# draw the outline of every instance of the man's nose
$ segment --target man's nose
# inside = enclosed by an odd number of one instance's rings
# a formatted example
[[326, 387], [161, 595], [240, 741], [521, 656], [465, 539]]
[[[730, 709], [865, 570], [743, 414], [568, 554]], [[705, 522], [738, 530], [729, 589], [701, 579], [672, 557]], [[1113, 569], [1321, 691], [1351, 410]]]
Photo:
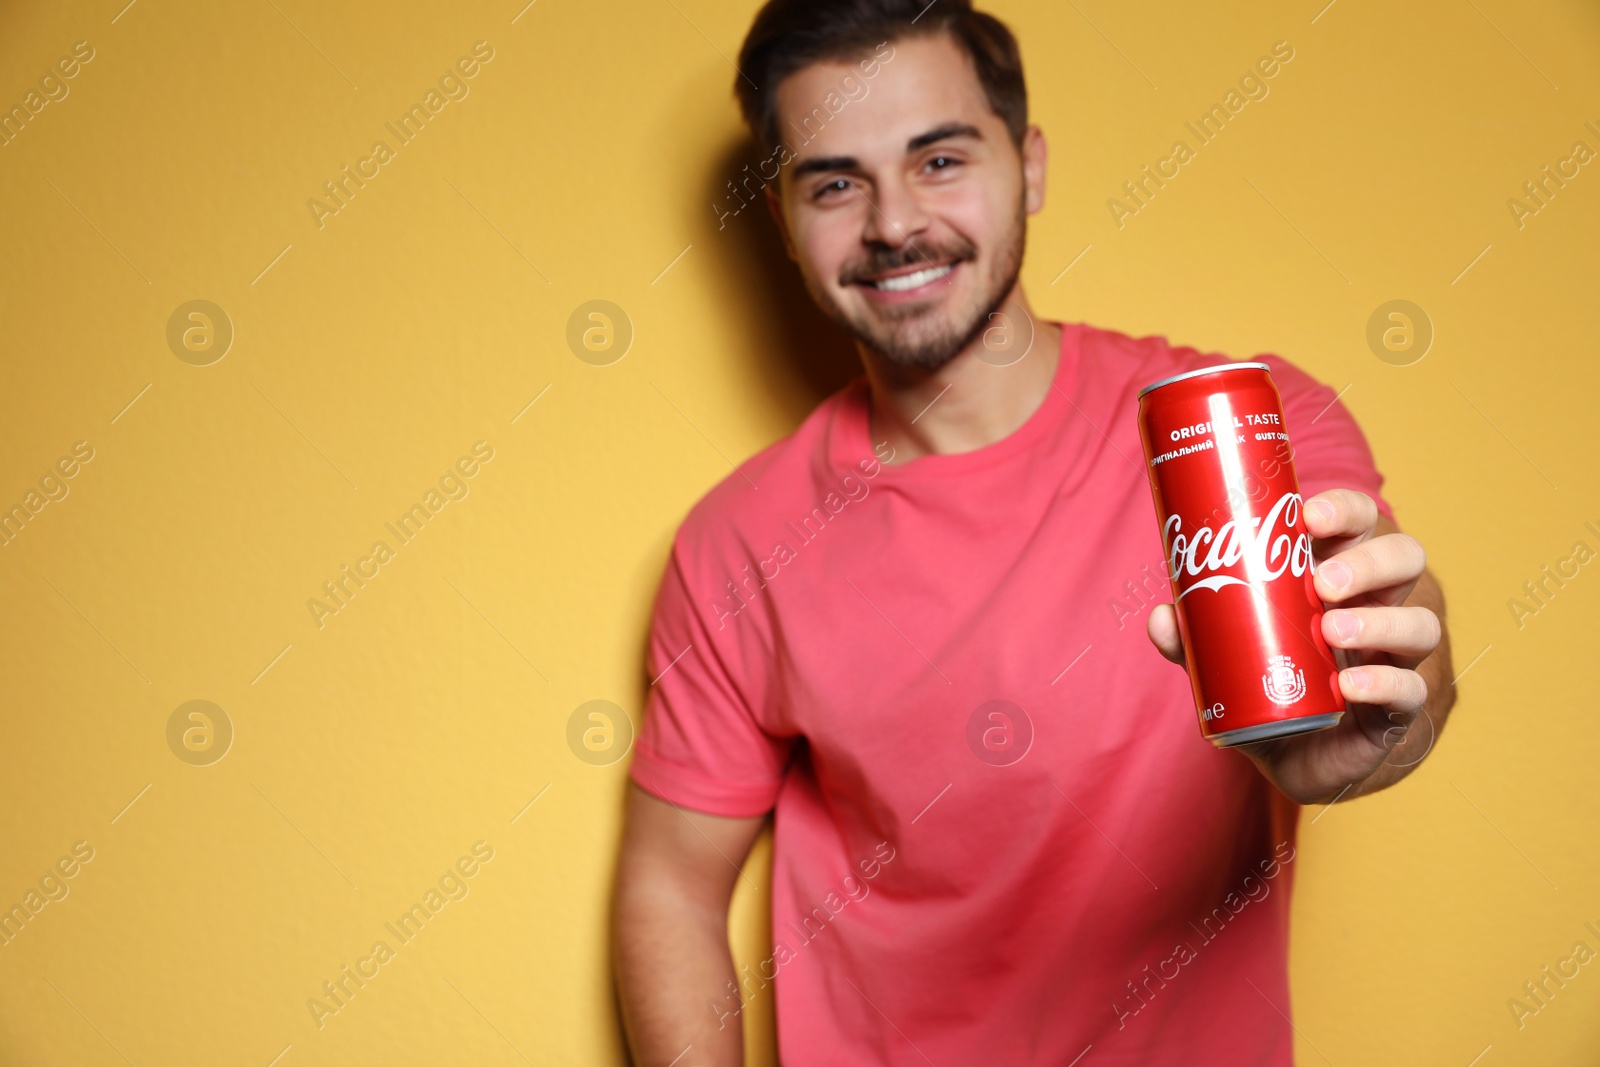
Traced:
[[912, 188], [903, 181], [877, 182], [873, 193], [867, 195], [870, 205], [868, 218], [863, 236], [866, 240], [897, 248], [902, 247], [927, 229], [930, 219]]

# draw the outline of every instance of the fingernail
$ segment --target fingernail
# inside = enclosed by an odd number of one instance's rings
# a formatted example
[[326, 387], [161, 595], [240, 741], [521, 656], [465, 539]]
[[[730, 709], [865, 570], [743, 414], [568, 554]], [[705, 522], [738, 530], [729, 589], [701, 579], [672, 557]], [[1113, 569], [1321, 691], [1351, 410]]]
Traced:
[[1353, 612], [1331, 612], [1329, 617], [1335, 631], [1339, 638], [1347, 640], [1356, 636], [1362, 627], [1359, 618]]
[[1335, 511], [1331, 504], [1323, 500], [1313, 500], [1306, 507], [1308, 514], [1313, 513], [1324, 522], [1331, 522], [1335, 517]]
[[1323, 578], [1327, 585], [1336, 591], [1342, 590], [1349, 585], [1352, 578], [1352, 571], [1348, 565], [1336, 561], [1322, 564], [1317, 571]]
[[1371, 688], [1371, 679], [1367, 672], [1358, 668], [1354, 668], [1344, 671], [1344, 678], [1352, 688], [1362, 691]]

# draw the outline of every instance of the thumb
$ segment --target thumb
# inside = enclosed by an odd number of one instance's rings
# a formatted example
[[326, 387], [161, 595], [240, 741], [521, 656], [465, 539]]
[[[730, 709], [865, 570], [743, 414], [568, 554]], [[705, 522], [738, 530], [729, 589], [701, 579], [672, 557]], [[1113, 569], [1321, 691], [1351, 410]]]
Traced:
[[1163, 656], [1170, 661], [1180, 665], [1184, 665], [1184, 651], [1177, 624], [1175, 609], [1172, 604], [1162, 604], [1153, 609], [1147, 622], [1147, 633], [1152, 643]]

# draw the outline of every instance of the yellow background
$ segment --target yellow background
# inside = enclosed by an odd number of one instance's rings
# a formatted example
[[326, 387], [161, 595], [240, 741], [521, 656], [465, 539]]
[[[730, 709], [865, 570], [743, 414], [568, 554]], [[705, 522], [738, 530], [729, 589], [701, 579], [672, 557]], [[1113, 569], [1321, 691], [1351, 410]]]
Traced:
[[[0, 1063], [41, 1064], [617, 1063], [622, 1056], [603, 933], [626, 764], [586, 765], [566, 744], [567, 717], [584, 701], [607, 698], [638, 716], [648, 609], [672, 533], [689, 506], [739, 460], [788, 431], [849, 372], [851, 352], [808, 306], [759, 209], [717, 223], [715, 209], [749, 154], [730, 95], [731, 64], [753, 7], [692, 0], [323, 6], [296, 0], [228, 5], [115, 0], [76, 7], [10, 4], [0, 16], [0, 103], [15, 104], [80, 39], [97, 54], [0, 154], [0, 506], [9, 509], [80, 439], [96, 455], [0, 554], [6, 617], [0, 907], [12, 906], [80, 839], [96, 854], [0, 955]], [[1032, 224], [1024, 279], [1039, 311], [1231, 353], [1281, 352], [1338, 389], [1369, 435], [1402, 525], [1422, 538], [1447, 591], [1462, 699], [1426, 768], [1391, 793], [1304, 818], [1291, 964], [1302, 1064], [1578, 1064], [1600, 1054], [1600, 967], [1587, 967], [1519, 1031], [1506, 1002], [1600, 923], [1600, 869], [1594, 848], [1600, 567], [1589, 565], [1520, 628], [1506, 602], [1600, 526], [1594, 439], [1600, 163], [1591, 163], [1519, 230], [1505, 202], [1600, 123], [1600, 13], [1588, 2], [1212, 3], [1173, 8], [1084, 1], [994, 4], [1021, 37], [1034, 109], [1052, 148], [1048, 207]], [[1105, 203], [1282, 39], [1296, 55], [1224, 132], [1120, 230]], [[496, 852], [453, 901], [319, 1031], [306, 1004], [480, 839]], [[319, 230], [306, 205], [480, 39], [495, 50], [469, 87]], [[495, 459], [320, 630], [306, 605], [480, 439]], [[1402, 368], [1378, 360], [1364, 340], [1368, 315], [1393, 298], [1424, 307], [1437, 333], [1424, 360]], [[568, 315], [592, 298], [624, 307], [635, 331], [627, 356], [607, 367], [579, 361], [564, 340]], [[215, 701], [236, 731], [219, 763], [187, 766], [167, 747], [167, 719], [189, 699]], [[167, 347], [168, 316], [195, 298], [223, 307], [236, 335], [219, 363], [192, 367]], [[734, 922], [741, 960], [762, 957], [760, 895], [741, 889]], [[759, 1062], [770, 1062], [770, 1005], [746, 1016]]]

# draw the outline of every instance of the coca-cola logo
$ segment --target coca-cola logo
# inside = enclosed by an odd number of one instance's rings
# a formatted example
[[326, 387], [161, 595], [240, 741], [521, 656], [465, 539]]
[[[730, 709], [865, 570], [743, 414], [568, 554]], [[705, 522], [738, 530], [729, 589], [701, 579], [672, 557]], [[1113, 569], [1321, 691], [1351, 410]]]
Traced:
[[1231, 518], [1215, 530], [1208, 524], [1185, 534], [1180, 514], [1173, 514], [1167, 517], [1162, 534], [1167, 546], [1169, 575], [1179, 589], [1178, 600], [1198, 589], [1217, 590], [1227, 586], [1275, 581], [1286, 572], [1300, 578], [1313, 568], [1311, 538], [1300, 525], [1302, 498], [1298, 493], [1284, 493], [1264, 516], [1251, 517], [1246, 526]]

